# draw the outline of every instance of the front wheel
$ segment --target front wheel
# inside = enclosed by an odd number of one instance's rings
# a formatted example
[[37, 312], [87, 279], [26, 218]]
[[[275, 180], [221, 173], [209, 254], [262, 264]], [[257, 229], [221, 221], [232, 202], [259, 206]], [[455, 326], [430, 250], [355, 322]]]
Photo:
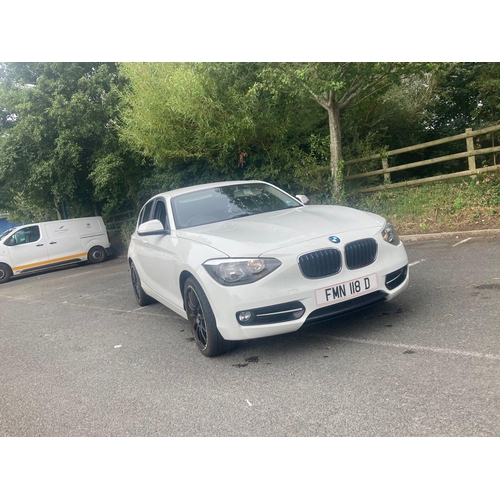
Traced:
[[95, 246], [90, 249], [90, 250], [88, 254], [88, 259], [92, 264], [96, 264], [100, 263], [104, 261], [106, 257], [106, 254], [104, 248], [100, 246]]
[[186, 280], [184, 287], [184, 302], [187, 315], [196, 344], [202, 354], [208, 357], [213, 357], [228, 351], [234, 346], [235, 342], [225, 340], [218, 331], [214, 314], [209, 302], [203, 290], [197, 281], [192, 276]]
[[4, 264], [0, 264], [0, 283], [4, 283], [8, 281], [12, 275], [12, 271], [10, 267], [8, 265]]

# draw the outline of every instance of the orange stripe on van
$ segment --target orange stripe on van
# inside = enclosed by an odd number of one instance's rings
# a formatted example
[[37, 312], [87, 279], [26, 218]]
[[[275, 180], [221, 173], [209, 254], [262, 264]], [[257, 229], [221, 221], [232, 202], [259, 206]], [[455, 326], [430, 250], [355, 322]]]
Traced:
[[72, 259], [79, 258], [87, 256], [87, 253], [79, 253], [81, 254], [76, 254], [63, 257], [55, 259], [48, 260], [21, 266], [14, 267], [12, 271], [18, 271], [31, 268], [52, 264]]

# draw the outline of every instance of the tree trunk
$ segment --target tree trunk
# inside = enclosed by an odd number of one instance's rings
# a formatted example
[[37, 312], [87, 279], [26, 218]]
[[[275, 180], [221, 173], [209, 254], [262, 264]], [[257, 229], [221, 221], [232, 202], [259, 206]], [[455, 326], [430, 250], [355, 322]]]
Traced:
[[54, 207], [56, 211], [58, 220], [62, 220], [62, 213], [61, 211], [58, 203], [54, 203]]
[[338, 201], [340, 199], [340, 195], [342, 188], [342, 176], [339, 170], [339, 165], [342, 159], [341, 137], [340, 116], [340, 110], [337, 102], [331, 101], [327, 109], [329, 120], [330, 144], [330, 165], [333, 185], [332, 186], [332, 193], [334, 200]]

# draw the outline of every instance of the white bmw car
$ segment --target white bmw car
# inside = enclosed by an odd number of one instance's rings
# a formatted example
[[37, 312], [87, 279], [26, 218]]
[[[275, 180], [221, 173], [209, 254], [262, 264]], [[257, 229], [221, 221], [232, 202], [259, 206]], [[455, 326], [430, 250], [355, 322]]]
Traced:
[[238, 340], [259, 338], [296, 331], [303, 325], [327, 319], [383, 301], [393, 299], [408, 286], [408, 261], [406, 251], [393, 226], [383, 218], [374, 214], [340, 206], [309, 205], [306, 196], [294, 197], [268, 183], [257, 181], [240, 181], [198, 185], [159, 194], [148, 201], [141, 210], [129, 248], [128, 257], [133, 287], [137, 301], [141, 307], [157, 300], [189, 321], [198, 348], [205, 356], [216, 356], [226, 351]]

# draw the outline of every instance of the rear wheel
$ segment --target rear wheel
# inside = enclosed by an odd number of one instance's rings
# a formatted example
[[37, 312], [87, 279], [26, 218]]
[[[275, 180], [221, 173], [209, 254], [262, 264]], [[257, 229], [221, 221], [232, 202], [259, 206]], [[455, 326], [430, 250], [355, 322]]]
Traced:
[[154, 299], [145, 293], [142, 287], [140, 279], [136, 269], [133, 263], [130, 264], [131, 279], [135, 296], [137, 303], [141, 306], [146, 306], [154, 302]]
[[94, 264], [100, 263], [104, 261], [106, 257], [106, 253], [103, 247], [99, 246], [96, 246], [91, 248], [88, 254], [88, 258], [91, 263]]
[[187, 315], [196, 344], [202, 354], [208, 357], [214, 357], [230, 350], [235, 344], [235, 342], [225, 340], [218, 331], [214, 314], [209, 302], [203, 290], [197, 281], [192, 276], [186, 280], [184, 287], [184, 302]]
[[0, 283], [4, 283], [8, 281], [12, 275], [12, 271], [10, 267], [8, 265], [4, 264], [0, 264]]

